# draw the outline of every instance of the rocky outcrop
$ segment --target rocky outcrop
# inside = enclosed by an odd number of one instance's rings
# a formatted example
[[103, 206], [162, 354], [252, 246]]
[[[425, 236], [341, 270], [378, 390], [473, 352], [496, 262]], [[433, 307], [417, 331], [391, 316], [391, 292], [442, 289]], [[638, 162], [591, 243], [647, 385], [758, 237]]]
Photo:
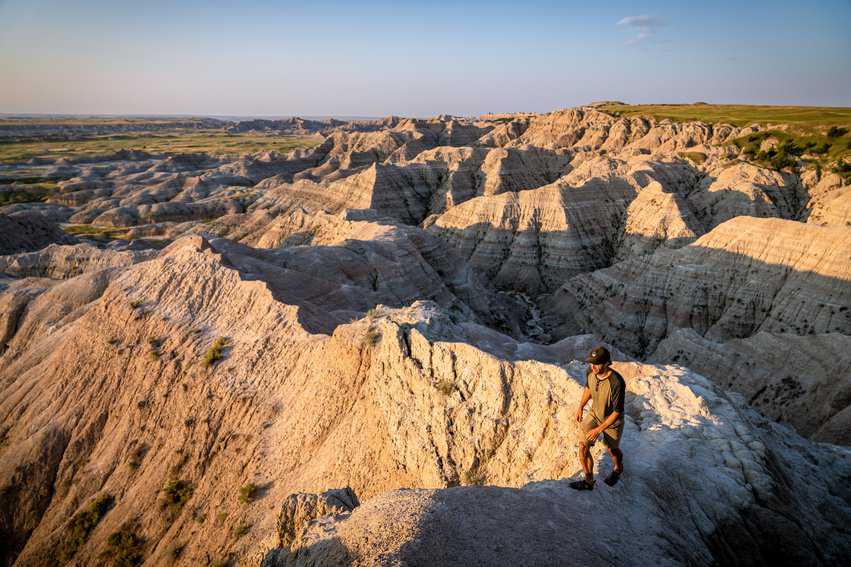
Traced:
[[297, 117], [273, 120], [269, 119], [262, 119], [242, 120], [227, 127], [227, 131], [232, 133], [261, 132], [283, 135], [308, 135], [318, 133], [327, 133], [339, 126], [345, 124], [345, 122], [333, 119], [325, 120], [314, 120]]
[[635, 192], [629, 184], [620, 179], [595, 179], [580, 186], [573, 186], [561, 181], [538, 189], [474, 198], [428, 221], [426, 225], [429, 231], [439, 235], [458, 255], [500, 287], [535, 293], [553, 289], [570, 276], [607, 266], [614, 254], [615, 244], [622, 215]]
[[524, 132], [511, 144], [526, 144], [546, 148], [568, 148], [593, 150], [620, 151], [626, 149], [645, 150], [657, 153], [673, 154], [679, 151], [706, 151], [710, 153], [725, 153], [722, 144], [752, 130], [738, 128], [728, 125], [710, 125], [697, 122], [673, 122], [669, 120], [659, 120], [649, 117], [616, 117], [589, 107], [558, 111], [533, 117]]
[[738, 217], [720, 225], [688, 246], [631, 259], [606, 269], [572, 278], [553, 297], [548, 306], [562, 336], [584, 332], [594, 332], [631, 354], [640, 356], [652, 353], [660, 341], [678, 329], [692, 329], [708, 339], [718, 341], [747, 337], [761, 331], [802, 335], [837, 332], [851, 335], [851, 315], [847, 308], [851, 303], [851, 274], [846, 252], [851, 246], [851, 232], [843, 229], [830, 229], [791, 221]]
[[704, 232], [703, 223], [695, 215], [688, 197], [698, 180], [692, 169], [681, 161], [648, 159], [645, 155], [621, 160], [580, 155], [574, 157], [568, 172], [554, 183], [535, 189], [475, 197], [423, 222], [430, 231], [439, 235], [477, 270], [485, 274], [498, 286], [535, 294], [555, 290], [569, 277], [609, 266], [613, 261], [651, 252], [661, 246], [676, 248], [691, 242]]
[[689, 200], [697, 216], [708, 230], [722, 223], [739, 216], [766, 217], [789, 219], [798, 219], [807, 200], [806, 192], [794, 175], [765, 169], [749, 164], [739, 163], [734, 165], [711, 170], [701, 182], [697, 190], [689, 196]]
[[689, 202], [679, 194], [667, 192], [659, 182], [654, 181], [642, 189], [628, 207], [622, 234], [614, 260], [617, 261], [653, 252], [660, 247], [679, 248], [694, 241], [698, 236], [704, 232], [703, 225], [696, 217]]
[[43, 277], [55, 279], [67, 279], [87, 272], [127, 266], [154, 257], [157, 252], [150, 250], [136, 252], [105, 250], [89, 244], [63, 245], [52, 244], [38, 251], [4, 256], [0, 256], [0, 272], [15, 277]]
[[[579, 494], [569, 489], [565, 480], [534, 482], [520, 488], [464, 487], [435, 490], [401, 490], [374, 497], [350, 513], [321, 519], [310, 526], [283, 562], [278, 551], [269, 552], [265, 565], [385, 565], [438, 563], [444, 565], [497, 564], [547, 564], [566, 559], [588, 565], [624, 564], [703, 565], [732, 562], [792, 565], [801, 563], [828, 564], [845, 560], [851, 551], [847, 526], [849, 495], [822, 478], [840, 479], [851, 471], [851, 451], [828, 446], [815, 446], [743, 408], [742, 402], [720, 394], [708, 381], [692, 373], [667, 368], [636, 365], [624, 367], [630, 394], [627, 404], [628, 423], [623, 443], [628, 470], [622, 483], [612, 489], [600, 484], [594, 492]], [[619, 534], [616, 545], [598, 546], [601, 531]], [[839, 515], [827, 521], [823, 506]], [[700, 522], [681, 521], [699, 516]]]
[[300, 546], [302, 537], [312, 521], [325, 516], [349, 513], [355, 509], [360, 504], [356, 495], [349, 487], [342, 489], [334, 489], [318, 494], [299, 493], [291, 495], [284, 501], [278, 521], [278, 527], [279, 547], [290, 548]]
[[35, 212], [24, 211], [11, 214], [0, 214], [0, 254], [10, 254], [34, 251], [53, 243], [68, 244], [75, 242], [74, 238], [64, 233], [54, 221]]
[[514, 192], [541, 187], [555, 181], [568, 170], [571, 157], [563, 152], [554, 152], [532, 147], [526, 148], [505, 148], [493, 149], [468, 147], [464, 148], [441, 147], [419, 154], [414, 161], [445, 171], [441, 186], [436, 190], [429, 209], [429, 213], [439, 213], [450, 207], [464, 202], [475, 196], [492, 195], [507, 192]]
[[842, 180], [839, 175], [831, 173], [824, 174], [820, 179], [813, 179], [816, 172], [805, 172], [802, 176], [802, 182], [811, 186], [809, 190], [810, 200], [807, 204], [805, 218], [806, 222], [822, 226], [842, 227], [846, 228], [851, 227], [851, 186], [842, 184]]
[[[263, 264], [236, 249], [217, 252], [201, 239], [182, 240], [154, 259], [108, 275], [105, 284], [87, 284], [92, 300], [84, 305], [67, 305], [74, 316], [56, 320], [38, 331], [13, 334], [2, 360], [0, 416], [5, 442], [0, 460], [0, 481], [7, 492], [24, 490], [18, 471], [33, 470], [28, 478], [52, 478], [49, 495], [37, 502], [4, 500], [4, 539], [27, 543], [18, 560], [21, 565], [39, 563], [64, 535], [67, 521], [95, 490], [114, 495], [116, 504], [77, 557], [82, 562], [95, 555], [109, 533], [132, 518], [155, 548], [148, 549], [151, 562], [163, 557], [171, 543], [199, 527], [193, 516], [231, 511], [233, 522], [245, 520], [260, 529], [271, 529], [275, 520], [263, 507], [246, 508], [236, 499], [238, 487], [250, 479], [271, 484], [266, 499], [348, 479], [359, 496], [408, 485], [435, 486], [484, 480], [512, 484], [559, 474], [572, 461], [562, 449], [562, 438], [575, 434], [567, 399], [577, 397], [579, 389], [560, 368], [528, 360], [514, 362], [485, 354], [464, 343], [474, 340], [433, 307], [421, 306], [399, 312], [378, 310], [362, 321], [336, 327], [332, 335], [309, 334], [299, 322], [304, 297], [289, 305], [276, 298], [283, 279], [263, 280]], [[164, 528], [157, 494], [169, 478], [192, 484], [192, 497]], [[213, 548], [232, 548], [227, 531], [210, 519], [185, 550], [189, 562]], [[202, 361], [216, 338], [229, 337], [220, 363]], [[43, 458], [43, 439], [59, 439], [50, 459]], [[535, 357], [535, 349], [517, 349], [510, 349], [523, 358]], [[245, 554], [250, 537], [233, 549]], [[51, 303], [62, 310], [62, 294]]]
[[806, 335], [759, 332], [748, 338], [717, 342], [702, 337], [689, 328], [675, 332], [660, 343], [651, 358], [657, 361], [684, 365], [714, 380], [719, 386], [740, 392], [750, 404], [772, 419], [791, 424], [800, 433], [819, 441], [846, 445], [851, 444], [851, 384], [844, 378], [851, 375], [851, 337], [837, 333]]

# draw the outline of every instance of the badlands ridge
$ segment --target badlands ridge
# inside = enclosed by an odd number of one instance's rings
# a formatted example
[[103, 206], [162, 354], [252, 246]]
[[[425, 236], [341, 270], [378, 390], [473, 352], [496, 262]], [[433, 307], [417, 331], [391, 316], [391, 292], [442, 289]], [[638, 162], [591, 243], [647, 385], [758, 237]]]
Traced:
[[[241, 123], [241, 130], [300, 128], [323, 139], [317, 146], [280, 155], [156, 155], [133, 151], [28, 164], [59, 185], [46, 203], [19, 203], [0, 207], [0, 561], [4, 565], [96, 564], [283, 565], [596, 565], [839, 564], [851, 561], [851, 190], [838, 174], [812, 169], [773, 171], [748, 162], [732, 142], [761, 128], [616, 116], [587, 107], [482, 121], [448, 117], [317, 124], [307, 121]], [[584, 381], [584, 355], [599, 341], [613, 346], [627, 385], [624, 481], [578, 494], [564, 480], [579, 473], [573, 415]], [[88, 225], [110, 238], [67, 234], [67, 225]], [[610, 464], [596, 449], [604, 473]]]

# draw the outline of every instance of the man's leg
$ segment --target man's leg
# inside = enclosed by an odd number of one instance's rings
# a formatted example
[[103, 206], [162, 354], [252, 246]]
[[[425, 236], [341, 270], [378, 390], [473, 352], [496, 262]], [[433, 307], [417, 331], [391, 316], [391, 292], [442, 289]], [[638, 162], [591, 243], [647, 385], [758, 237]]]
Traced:
[[570, 487], [579, 490], [588, 490], [593, 489], [593, 459], [590, 453], [590, 445], [593, 445], [593, 439], [590, 443], [587, 439], [587, 433], [596, 426], [596, 421], [590, 414], [581, 422], [578, 433], [578, 451], [580, 463], [584, 473], [584, 480], [571, 482]]
[[581, 465], [582, 466], [586, 481], [593, 482], [593, 469], [594, 463], [588, 447], [586, 443], [580, 441], [579, 448], [579, 457]]
[[617, 446], [613, 448], [609, 448], [609, 453], [611, 457], [613, 465], [613, 470], [616, 472], [621, 473], [623, 469], [623, 455], [621, 451]]
[[608, 486], [613, 486], [618, 482], [619, 478], [623, 471], [623, 455], [619, 447], [620, 431], [614, 432], [614, 434], [604, 433], [604, 442], [612, 460], [612, 472], [603, 480]]

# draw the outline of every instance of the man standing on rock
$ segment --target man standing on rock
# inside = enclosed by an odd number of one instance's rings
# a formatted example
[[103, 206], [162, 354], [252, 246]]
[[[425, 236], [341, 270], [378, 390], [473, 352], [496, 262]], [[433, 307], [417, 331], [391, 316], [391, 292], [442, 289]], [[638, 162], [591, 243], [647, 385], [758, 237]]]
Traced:
[[[612, 472], [603, 480], [607, 485], [612, 486], [617, 483], [623, 470], [623, 457], [619, 444], [624, 424], [624, 409], [625, 383], [623, 377], [617, 372], [610, 368], [611, 358], [609, 351], [603, 347], [597, 347], [592, 350], [588, 359], [590, 368], [586, 376], [587, 380], [575, 415], [576, 421], [581, 424], [578, 442], [580, 462], [584, 472], [584, 479], [570, 483], [571, 488], [578, 490], [592, 490], [594, 486], [593, 471], [594, 462], [590, 450], [599, 435], [603, 433], [603, 444], [607, 447], [613, 463]], [[592, 400], [591, 410], [586, 417], [582, 418], [583, 410], [589, 399]]]

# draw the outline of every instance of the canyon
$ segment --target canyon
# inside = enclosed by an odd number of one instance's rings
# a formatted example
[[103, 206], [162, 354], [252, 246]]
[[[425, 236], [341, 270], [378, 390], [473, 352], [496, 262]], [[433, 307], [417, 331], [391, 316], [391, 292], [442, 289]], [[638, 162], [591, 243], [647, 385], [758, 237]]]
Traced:
[[[176, 128], [223, 128], [234, 135], [303, 136], [311, 142], [289, 151], [172, 153], [127, 148], [99, 154], [40, 157], [0, 166], [0, 193], [41, 195], [0, 207], [0, 564], [297, 565], [536, 565], [569, 562], [591, 565], [841, 564], [851, 560], [851, 192], [840, 166], [824, 168], [802, 152], [793, 167], [774, 168], [746, 153], [745, 144], [770, 144], [782, 124], [735, 125], [619, 113], [591, 105], [539, 114], [347, 121], [275, 120], [181, 122]], [[574, 442], [579, 426], [573, 416], [584, 385], [587, 353], [598, 344], [608, 345], [627, 384], [624, 481], [579, 494], [566, 484], [581, 471]], [[603, 529], [620, 534], [604, 547], [592, 544]], [[41, 125], [27, 125], [13, 135], [36, 137]], [[592, 454], [604, 472], [610, 467], [599, 446]]]

